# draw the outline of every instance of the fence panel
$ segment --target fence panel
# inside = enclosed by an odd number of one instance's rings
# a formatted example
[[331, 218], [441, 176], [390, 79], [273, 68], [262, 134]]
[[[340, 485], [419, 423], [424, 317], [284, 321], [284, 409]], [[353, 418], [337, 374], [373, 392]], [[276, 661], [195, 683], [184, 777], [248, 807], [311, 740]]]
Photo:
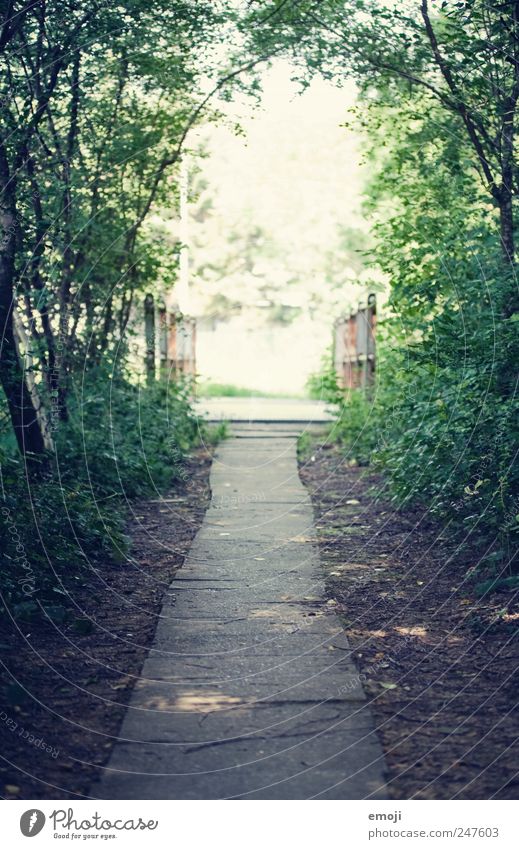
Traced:
[[376, 357], [375, 335], [376, 319], [376, 296], [371, 293], [365, 305], [360, 305], [356, 311], [340, 318], [336, 322], [334, 328], [334, 364], [340, 385], [346, 389], [351, 389], [370, 386], [374, 380]]

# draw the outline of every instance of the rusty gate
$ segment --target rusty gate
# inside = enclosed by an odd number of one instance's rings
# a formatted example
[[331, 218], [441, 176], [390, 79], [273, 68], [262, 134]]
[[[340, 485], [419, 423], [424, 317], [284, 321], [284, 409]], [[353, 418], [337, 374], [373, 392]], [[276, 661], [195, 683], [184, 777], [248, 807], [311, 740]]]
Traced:
[[375, 294], [370, 294], [365, 305], [360, 304], [356, 311], [340, 318], [334, 324], [334, 364], [340, 385], [345, 389], [350, 389], [369, 386], [374, 380], [376, 357], [375, 337], [376, 319], [376, 298]]
[[194, 318], [188, 317], [179, 312], [170, 312], [165, 309], [159, 309], [160, 337], [160, 364], [162, 369], [172, 370], [184, 375], [195, 375], [196, 367], [196, 357], [195, 353], [196, 339], [196, 324]]
[[[144, 308], [145, 318], [144, 326], [145, 340], [145, 363], [148, 380], [153, 381], [156, 375], [156, 366], [157, 354], [161, 374], [173, 372], [187, 376], [196, 376], [196, 320], [183, 314], [177, 310], [168, 310], [163, 304], [156, 309], [153, 297], [149, 294], [145, 300]], [[154, 330], [158, 321], [158, 333]]]

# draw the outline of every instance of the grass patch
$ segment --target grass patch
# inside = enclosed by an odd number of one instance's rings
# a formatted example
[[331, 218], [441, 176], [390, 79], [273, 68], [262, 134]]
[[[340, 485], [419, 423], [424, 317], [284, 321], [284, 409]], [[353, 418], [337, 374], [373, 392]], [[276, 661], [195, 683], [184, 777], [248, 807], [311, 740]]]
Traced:
[[287, 398], [300, 400], [306, 396], [290, 393], [278, 393], [266, 392], [255, 389], [237, 386], [232, 384], [204, 381], [197, 384], [197, 393], [200, 398], [227, 397], [269, 398], [276, 399], [280, 399]]

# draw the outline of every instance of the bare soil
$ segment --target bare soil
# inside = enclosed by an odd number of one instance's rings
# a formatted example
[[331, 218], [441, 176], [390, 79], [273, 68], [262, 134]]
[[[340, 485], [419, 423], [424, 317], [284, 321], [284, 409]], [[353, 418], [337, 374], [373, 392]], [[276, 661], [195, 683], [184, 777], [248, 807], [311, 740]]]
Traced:
[[370, 700], [387, 761], [390, 793], [394, 799], [519, 799], [519, 607], [516, 595], [507, 590], [481, 596], [471, 570], [483, 553], [473, 544], [460, 551], [450, 528], [429, 520], [426, 510], [399, 512], [383, 495], [385, 481], [368, 469], [350, 465], [337, 447], [315, 444], [300, 465], [300, 474], [313, 500], [321, 559], [327, 575], [327, 592], [343, 619], [364, 686]]

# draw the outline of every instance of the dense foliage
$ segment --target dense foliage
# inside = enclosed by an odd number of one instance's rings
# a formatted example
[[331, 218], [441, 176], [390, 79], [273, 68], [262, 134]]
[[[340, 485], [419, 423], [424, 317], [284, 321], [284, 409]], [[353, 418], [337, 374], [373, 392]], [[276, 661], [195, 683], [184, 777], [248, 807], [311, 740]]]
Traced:
[[11, 609], [26, 614], [66, 594], [63, 588], [65, 577], [69, 588], [72, 575], [78, 581], [84, 580], [86, 566], [104, 557], [123, 562], [131, 555], [124, 532], [127, 499], [159, 493], [184, 475], [184, 460], [188, 449], [203, 436], [197, 418], [190, 408], [190, 384], [157, 382], [156, 386], [143, 388], [119, 375], [110, 376], [93, 369], [72, 392], [69, 421], [56, 434], [56, 461], [43, 477], [32, 481], [23, 474], [23, 460], [3, 443], [2, 470], [3, 499], [0, 510], [0, 547], [2, 551], [2, 597]]
[[325, 393], [340, 409], [337, 432], [351, 456], [363, 463], [374, 461], [383, 468], [397, 503], [419, 502], [463, 532], [465, 538], [483, 537], [488, 543], [486, 562], [504, 579], [516, 562], [519, 537], [519, 406], [517, 387], [519, 354], [515, 206], [518, 188], [515, 131], [516, 106], [519, 93], [519, 34], [516, 3], [504, 3], [495, 8], [479, 2], [442, 3], [440, 11], [424, 2], [391, 9], [379, 4], [354, 4], [371, 15], [357, 24], [338, 18], [338, 4], [323, 4], [319, 12], [322, 32], [330, 32], [336, 43], [347, 30], [363, 38], [356, 57], [347, 57], [359, 82], [361, 97], [354, 123], [363, 129], [370, 177], [365, 200], [375, 242], [371, 263], [384, 272], [389, 285], [389, 301], [379, 313], [377, 377], [372, 392], [342, 394], [329, 367], [323, 376]]
[[516, 553], [519, 528], [519, 508], [517, 363], [519, 358], [517, 313], [506, 314], [515, 285], [514, 271], [503, 264], [493, 211], [467, 163], [464, 141], [445, 131], [445, 121], [413, 106], [412, 116], [404, 103], [388, 105], [371, 103], [377, 127], [364, 111], [363, 120], [369, 133], [374, 174], [368, 193], [376, 240], [373, 259], [387, 275], [391, 285], [389, 302], [379, 317], [377, 378], [368, 398], [356, 391], [343, 400], [328, 376], [328, 396], [342, 407], [338, 431], [349, 450], [360, 462], [377, 461], [388, 474], [397, 502], [418, 501], [436, 513], [462, 524], [467, 532], [487, 534], [506, 563]]
[[396, 107], [378, 109], [381, 132], [388, 141], [382, 158], [378, 152], [378, 172], [371, 186], [372, 211], [392, 206], [375, 227], [377, 238], [376, 260], [391, 280], [390, 313], [382, 327], [380, 374], [373, 412], [379, 433], [376, 456], [388, 470], [397, 495], [426, 502], [433, 511], [463, 521], [465, 528], [495, 533], [506, 560], [516, 550], [519, 527], [519, 505], [517, 364], [519, 359], [518, 313], [508, 311], [516, 289], [515, 269], [503, 261], [495, 213], [472, 168], [465, 140], [450, 117], [400, 97]]
[[[142, 390], [142, 324], [144, 295], [167, 296], [176, 279], [180, 241], [173, 225], [178, 216], [180, 162], [189, 130], [200, 121], [215, 118], [213, 94], [228, 95], [238, 66], [233, 60], [232, 15], [220, 4], [186, 0], [150, 3], [134, 0], [125, 3], [9, 0], [3, 7], [0, 25], [1, 76], [0, 89], [0, 275], [1, 381], [0, 422], [2, 587], [5, 599], [42, 600], [46, 590], [59, 592], [59, 569], [76, 567], [90, 556], [124, 553], [124, 499], [166, 487], [179, 473], [185, 452], [200, 437], [186, 386], [163, 377]], [[241, 79], [256, 62], [248, 60]]]

